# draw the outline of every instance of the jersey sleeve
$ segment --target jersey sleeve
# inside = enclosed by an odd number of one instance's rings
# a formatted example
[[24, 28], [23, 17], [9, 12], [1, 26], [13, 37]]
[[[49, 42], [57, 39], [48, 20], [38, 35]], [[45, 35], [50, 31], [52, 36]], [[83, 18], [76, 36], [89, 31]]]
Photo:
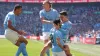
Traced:
[[60, 18], [59, 14], [57, 10], [55, 10], [56, 16], [57, 18], [55, 19], [59, 19]]
[[44, 17], [43, 14], [42, 10], [39, 12], [40, 18]]
[[13, 18], [15, 17], [13, 15], [9, 15], [8, 18], [8, 22], [10, 20], [12, 22], [15, 20]]

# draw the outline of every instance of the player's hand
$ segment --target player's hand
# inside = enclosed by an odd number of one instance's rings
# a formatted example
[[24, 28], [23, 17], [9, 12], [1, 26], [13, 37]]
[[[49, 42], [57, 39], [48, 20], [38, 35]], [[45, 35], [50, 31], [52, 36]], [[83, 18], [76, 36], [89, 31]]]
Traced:
[[22, 34], [22, 35], [26, 35], [27, 33], [23, 30], [21, 30]]
[[22, 35], [26, 35], [27, 34], [24, 30], [20, 30], [19, 32], [18, 30], [18, 34]]
[[20, 35], [22, 35], [22, 32], [20, 31], [16, 32]]
[[51, 24], [53, 24], [53, 21], [50, 21]]

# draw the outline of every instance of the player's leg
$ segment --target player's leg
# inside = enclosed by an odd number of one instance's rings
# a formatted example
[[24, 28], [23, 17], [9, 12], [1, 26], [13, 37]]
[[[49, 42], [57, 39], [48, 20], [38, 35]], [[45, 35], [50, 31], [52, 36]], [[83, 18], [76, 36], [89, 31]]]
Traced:
[[51, 41], [48, 41], [44, 46], [40, 54], [40, 56], [44, 56], [47, 49], [49, 49], [51, 46]]
[[28, 43], [26, 39], [21, 36], [18, 36], [20, 35], [16, 32], [10, 29], [6, 29], [5, 32], [5, 37], [10, 41], [17, 46], [19, 46], [18, 50], [17, 51], [16, 56], [19, 56], [21, 52], [24, 53], [26, 54], [23, 56], [27, 55], [26, 48], [26, 44]]
[[[48, 49], [46, 49], [46, 52], [47, 56], [50, 56], [50, 50]], [[45, 44], [46, 44], [48, 40], [45, 40]]]
[[16, 56], [19, 56], [21, 52], [21, 45], [19, 41], [18, 51], [17, 49]]
[[28, 56], [27, 51], [26, 53], [26, 48], [25, 43], [20, 43], [19, 47], [17, 51], [16, 56], [19, 56], [22, 51], [23, 56]]
[[65, 54], [68, 56], [72, 56], [72, 53], [71, 55], [70, 51], [67, 40], [64, 39], [63, 42], [64, 40], [64, 47], [66, 50], [65, 49]]
[[24, 36], [19, 36], [19, 40], [18, 38], [16, 45], [19, 46], [18, 50], [16, 54], [16, 55], [20, 53], [21, 51], [24, 56], [28, 56], [26, 49], [26, 46], [28, 42], [25, 38], [22, 37]]
[[[50, 33], [48, 32], [43, 32], [43, 36], [42, 37], [44, 41], [44, 44], [46, 44], [49, 40]], [[46, 51], [47, 56], [50, 56], [50, 52], [48, 48]]]
[[57, 56], [57, 52], [52, 52], [52, 56]]
[[19, 43], [25, 43], [27, 46], [28, 42], [23, 36], [17, 36], [19, 37], [15, 45], [18, 46], [21, 44]]
[[[7, 39], [12, 42], [12, 43], [16, 45], [16, 41], [17, 41], [19, 37], [18, 38], [18, 33], [10, 29], [6, 29], [5, 31], [5, 35], [6, 39]], [[17, 51], [16, 56], [19, 56], [21, 52], [20, 48], [20, 42], [17, 43], [19, 43], [18, 47], [19, 46], [18, 50]]]
[[[23, 53], [24, 52], [23, 49], [24, 48], [25, 48], [24, 44], [25, 46], [25, 43], [20, 43], [19, 41], [18, 51], [17, 49], [16, 56], [19, 56], [21, 52]], [[26, 52], [26, 53], [22, 55], [26, 56], [25, 55], [29, 56], [27, 54], [27, 53], [28, 52], [24, 51]], [[27, 50], [25, 49], [24, 49], [24, 50]]]
[[69, 46], [68, 45], [64, 45], [64, 48], [66, 48], [65, 54], [68, 56], [72, 56], [72, 54], [70, 52]]
[[42, 50], [40, 56], [44, 56], [47, 49], [49, 49], [49, 47], [46, 43]]

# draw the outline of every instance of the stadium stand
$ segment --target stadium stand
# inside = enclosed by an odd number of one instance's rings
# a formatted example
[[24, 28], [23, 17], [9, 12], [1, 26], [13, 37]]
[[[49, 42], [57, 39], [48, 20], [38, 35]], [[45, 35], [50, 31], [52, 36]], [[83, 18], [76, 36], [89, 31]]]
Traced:
[[[94, 30], [92, 29], [96, 30], [100, 30], [100, 8], [99, 4], [100, 4], [99, 2], [95, 2], [93, 3], [59, 3], [61, 4], [57, 3], [55, 3], [54, 2], [53, 7], [58, 10], [59, 13], [62, 9], [63, 10], [68, 11], [70, 20], [73, 24], [72, 33], [72, 34], [81, 33], [87, 32], [89, 30]], [[21, 4], [23, 7], [23, 12], [18, 18], [16, 15], [17, 24], [16, 28], [19, 29], [25, 30], [25, 31], [33, 34], [34, 32], [35, 36], [37, 34], [41, 34], [42, 32], [41, 27], [42, 29], [42, 25], [39, 17], [39, 12], [42, 8], [42, 4], [36, 3], [32, 4], [34, 3], [10, 3], [10, 2], [8, 3], [4, 2], [0, 2], [0, 35], [3, 35], [4, 33], [3, 22], [6, 15], [10, 10], [11, 12], [15, 4]]]

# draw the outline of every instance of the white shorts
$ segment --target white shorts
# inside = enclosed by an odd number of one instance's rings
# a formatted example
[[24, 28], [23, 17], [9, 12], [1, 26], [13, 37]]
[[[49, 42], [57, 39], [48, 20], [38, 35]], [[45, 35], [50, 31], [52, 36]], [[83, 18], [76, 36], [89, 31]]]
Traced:
[[43, 32], [43, 36], [41, 36], [39, 37], [43, 40], [45, 40], [49, 39], [50, 35], [50, 32]]
[[59, 52], [52, 52], [52, 56], [66, 56], [65, 52], [63, 51]]
[[64, 44], [64, 45], [68, 45], [66, 41]]
[[6, 29], [5, 32], [5, 37], [14, 44], [16, 44], [16, 43], [19, 38], [19, 34], [16, 32], [10, 29]]

